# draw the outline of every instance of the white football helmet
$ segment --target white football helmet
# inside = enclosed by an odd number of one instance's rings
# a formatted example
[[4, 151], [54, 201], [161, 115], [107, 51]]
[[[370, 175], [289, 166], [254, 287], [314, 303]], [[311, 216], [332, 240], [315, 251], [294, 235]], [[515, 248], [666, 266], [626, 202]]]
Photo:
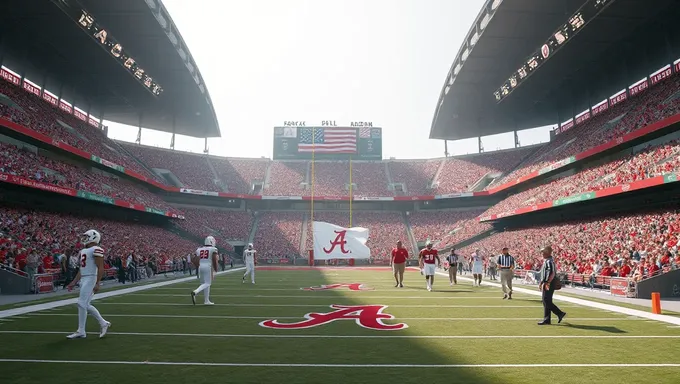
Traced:
[[82, 234], [82, 243], [85, 245], [93, 243], [98, 244], [100, 243], [101, 239], [101, 235], [98, 231], [94, 230], [89, 230]]
[[248, 249], [251, 250], [253, 249], [253, 244], [251, 243], [248, 244]]
[[206, 246], [210, 246], [215, 247], [216, 245], [216, 239], [212, 236], [208, 236], [205, 238], [204, 245]]

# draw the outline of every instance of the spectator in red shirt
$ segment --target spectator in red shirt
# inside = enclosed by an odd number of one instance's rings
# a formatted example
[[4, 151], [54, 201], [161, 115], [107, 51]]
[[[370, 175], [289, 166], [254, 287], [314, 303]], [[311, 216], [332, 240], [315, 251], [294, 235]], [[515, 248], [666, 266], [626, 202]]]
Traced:
[[660, 268], [657, 263], [655, 258], [652, 258], [649, 263], [648, 266], [648, 277], [652, 277], [659, 273], [660, 269]]
[[619, 277], [627, 277], [629, 276], [631, 272], [630, 261], [625, 261], [623, 265], [621, 267], [619, 271]]
[[43, 263], [43, 269], [47, 270], [48, 269], [52, 269], [52, 268], [54, 261], [53, 257], [50, 255], [46, 256], [45, 256], [42, 261]]
[[408, 258], [408, 253], [407, 249], [402, 246], [402, 242], [399, 240], [396, 244], [396, 248], [392, 249], [391, 255], [390, 264], [393, 269], [393, 271], [396, 283], [395, 287], [403, 287], [403, 279], [405, 268], [406, 261]]

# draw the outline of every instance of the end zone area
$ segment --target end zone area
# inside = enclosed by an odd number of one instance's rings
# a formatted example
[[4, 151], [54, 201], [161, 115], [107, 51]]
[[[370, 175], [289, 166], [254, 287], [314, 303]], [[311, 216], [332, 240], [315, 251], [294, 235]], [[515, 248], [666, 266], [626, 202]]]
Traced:
[[437, 275], [433, 292], [426, 291], [424, 279], [418, 272], [407, 271], [404, 288], [395, 288], [391, 273], [383, 268], [257, 268], [256, 284], [242, 283], [239, 272], [217, 276], [210, 292], [214, 306], [192, 305], [189, 292], [197, 286], [196, 280], [99, 298], [92, 302], [113, 326], [105, 339], [97, 339], [98, 324], [88, 318], [88, 339], [68, 340], [64, 337], [75, 330], [77, 321], [75, 304], [0, 319], [0, 369], [3, 377], [13, 383], [61, 383], [93, 381], [104, 384], [137, 381], [172, 383], [212, 383], [219, 381], [238, 383], [315, 383], [319, 382], [406, 383], [438, 382], [457, 383], [528, 383], [547, 373], [560, 382], [634, 383], [639, 382], [676, 383], [680, 370], [676, 349], [680, 346], [680, 329], [663, 322], [561, 301], [556, 302], [569, 314], [562, 324], [540, 327], [536, 325], [543, 313], [539, 297], [517, 291], [511, 300], [503, 300], [499, 287], [473, 287], [466, 280], [451, 288], [445, 278]]

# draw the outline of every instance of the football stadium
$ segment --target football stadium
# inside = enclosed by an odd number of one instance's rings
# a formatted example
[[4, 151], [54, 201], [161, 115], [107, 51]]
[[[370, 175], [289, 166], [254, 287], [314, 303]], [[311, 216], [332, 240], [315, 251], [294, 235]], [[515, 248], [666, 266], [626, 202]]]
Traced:
[[[428, 137], [445, 145], [475, 138], [479, 148], [472, 154], [407, 160], [382, 156], [390, 128], [370, 121], [283, 120], [271, 128], [272, 158], [220, 156], [208, 152], [208, 140], [238, 127], [221, 127], [205, 80], [162, 0], [5, 0], [0, 10], [0, 383], [142, 382], [161, 383], [392, 383], [676, 383], [680, 382], [680, 183], [680, 31], [680, 4], [672, 0], [486, 0], [460, 44], [440, 48], [457, 50], [434, 106]], [[552, 125], [549, 142], [521, 146], [518, 131]], [[136, 143], [111, 138], [105, 120], [138, 128]], [[482, 136], [514, 134], [514, 148], [485, 151]], [[169, 149], [143, 144], [143, 128], [172, 135]], [[206, 141], [203, 154], [175, 150], [176, 135]]]

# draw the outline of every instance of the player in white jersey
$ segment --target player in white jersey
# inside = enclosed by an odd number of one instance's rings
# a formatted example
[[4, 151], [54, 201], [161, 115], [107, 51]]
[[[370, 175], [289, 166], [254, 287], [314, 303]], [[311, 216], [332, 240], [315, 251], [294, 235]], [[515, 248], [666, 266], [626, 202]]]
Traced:
[[111, 326], [111, 323], [105, 320], [96, 308], [90, 304], [94, 294], [98, 292], [101, 279], [104, 273], [104, 250], [99, 246], [101, 239], [100, 233], [94, 230], [89, 230], [84, 233], [82, 242], [86, 247], [79, 252], [79, 270], [74, 279], [67, 287], [70, 292], [79, 281], [80, 285], [79, 299], [77, 303], [78, 309], [78, 330], [74, 333], [68, 336], [69, 339], [86, 338], [86, 324], [88, 312], [99, 321], [100, 329], [100, 338], [104, 337]]
[[245, 279], [249, 272], [251, 275], [251, 283], [255, 285], [255, 260], [257, 251], [253, 249], [253, 244], [249, 243], [247, 248], [243, 254], [246, 270], [244, 274], [242, 279], [242, 283], [245, 283]]
[[204, 246], [197, 249], [193, 261], [194, 265], [196, 266], [201, 284], [197, 289], [191, 292], [191, 298], [194, 305], [196, 304], [196, 295], [203, 291], [205, 305], [213, 305], [214, 303], [210, 302], [209, 297], [211, 284], [214, 277], [214, 272], [217, 271], [217, 259], [218, 251], [216, 247], [216, 239], [212, 236], [205, 237]]
[[483, 257], [479, 249], [476, 249], [474, 253], [471, 256], [473, 280], [474, 278], [473, 286], [481, 286], [483, 271]]

